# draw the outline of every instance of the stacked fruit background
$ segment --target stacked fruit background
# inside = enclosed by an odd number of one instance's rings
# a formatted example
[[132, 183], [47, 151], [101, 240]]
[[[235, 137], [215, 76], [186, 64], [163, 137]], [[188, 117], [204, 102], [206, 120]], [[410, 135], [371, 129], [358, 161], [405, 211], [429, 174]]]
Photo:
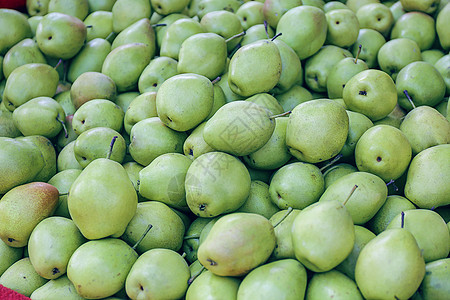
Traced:
[[310, 0], [29, 0], [0, 2], [0, 286], [36, 299], [450, 299], [450, 105], [450, 0], [346, 0], [336, 1]]

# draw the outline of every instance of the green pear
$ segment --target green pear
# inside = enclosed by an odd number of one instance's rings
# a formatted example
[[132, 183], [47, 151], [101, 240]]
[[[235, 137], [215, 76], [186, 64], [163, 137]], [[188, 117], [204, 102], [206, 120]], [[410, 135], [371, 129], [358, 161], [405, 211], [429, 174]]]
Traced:
[[377, 58], [380, 69], [385, 72], [389, 75], [395, 80], [400, 70], [407, 65], [413, 62], [422, 60], [420, 48], [416, 42], [408, 38], [396, 38], [388, 41], [379, 48], [378, 54]]
[[387, 182], [399, 178], [407, 169], [411, 160], [412, 154], [412, 150], [408, 140], [402, 131], [392, 126], [386, 125], [376, 125], [365, 131], [358, 141], [355, 150], [355, 157], [356, 165], [359, 171], [372, 173], [378, 176]]
[[95, 72], [100, 74], [104, 62], [111, 50], [111, 44], [107, 40], [99, 38], [95, 38], [85, 44], [78, 54], [72, 59], [67, 72], [67, 77], [68, 81], [74, 83], [79, 77], [85, 73]]
[[42, 16], [47, 14], [48, 12], [48, 5], [50, 1], [51, 0], [34, 0], [32, 1], [27, 1], [26, 3], [27, 11], [30, 16]]
[[[30, 100], [37, 97], [54, 97], [59, 80], [59, 76], [56, 70], [47, 64], [33, 63], [35, 64], [25, 64], [13, 70], [7, 80], [3, 94], [3, 102], [5, 102], [5, 107], [11, 111]], [[33, 81], [32, 85], [28, 84]]]
[[84, 22], [86, 26], [87, 30], [86, 43], [96, 38], [100, 38], [105, 39], [113, 32], [112, 26], [113, 18], [111, 11], [105, 11], [99, 10], [101, 11], [95, 11], [91, 13], [85, 18]]
[[343, 261], [351, 252], [354, 245], [355, 237], [355, 232], [352, 217], [344, 206], [339, 201], [327, 201], [315, 203], [302, 210], [296, 217], [292, 225], [292, 239], [295, 256], [305, 267], [314, 272], [325, 272], [331, 270]]
[[127, 111], [130, 104], [134, 99], [140, 95], [141, 94], [137, 91], [133, 91], [129, 92], [123, 92], [118, 94], [116, 98], [115, 103], [121, 107], [124, 112], [126, 112]]
[[374, 122], [372, 123], [375, 125], [380, 125], [384, 124], [385, 125], [389, 125], [394, 127], [399, 128], [404, 119], [406, 115], [405, 111], [403, 110], [397, 102], [397, 103], [394, 109], [385, 117], [381, 119]]
[[[170, 25], [171, 25], [176, 21], [180, 19], [186, 19], [190, 18], [187, 15], [174, 13], [164, 17], [156, 22], [155, 32], [156, 34], [156, 38], [157, 48], [160, 49], [162, 44], [163, 37], [165, 36], [165, 33]], [[165, 24], [166, 25], [161, 25], [161, 24]], [[152, 24], [155, 23], [154, 21]]]
[[401, 1], [396, 1], [395, 4], [394, 2], [390, 8], [390, 9], [392, 13], [394, 18], [394, 22], [396, 22], [402, 15], [406, 13], [406, 12], [403, 7], [401, 3]]
[[285, 112], [294, 110], [292, 109], [296, 106], [302, 103], [313, 99], [313, 97], [310, 91], [303, 87], [297, 84], [294, 84], [289, 90], [283, 93], [275, 95], [275, 96], [279, 103], [283, 108]]
[[17, 43], [26, 38], [32, 38], [32, 33], [31, 28], [29, 24], [25, 15], [16, 10], [2, 8], [0, 11], [0, 55], [4, 55], [7, 51]]
[[352, 53], [355, 58], [359, 50], [359, 45], [362, 45], [361, 52], [359, 56], [360, 59], [365, 61], [370, 69], [378, 66], [377, 56], [379, 49], [387, 42], [384, 36], [376, 30], [372, 29], [364, 28], [359, 30], [358, 38], [357, 39], [351, 48]]
[[23, 256], [24, 248], [19, 248], [11, 247], [6, 244], [1, 240], [0, 241], [0, 276], [13, 264], [17, 261], [21, 259]]
[[271, 90], [278, 95], [287, 91], [295, 84], [303, 84], [303, 71], [301, 63], [298, 57], [293, 49], [284, 42], [279, 39], [273, 40], [279, 51], [282, 64], [282, 68], [280, 78], [276, 86]]
[[187, 38], [195, 34], [205, 32], [205, 30], [199, 22], [192, 19], [186, 19], [182, 18], [182, 19], [177, 20], [170, 25], [164, 33], [164, 35], [162, 38], [160, 48], [160, 56], [166, 56], [178, 60], [179, 56], [179, 52], [182, 44]]
[[447, 54], [440, 58], [434, 65], [435, 67], [439, 72], [444, 80], [446, 87], [446, 96], [450, 95], [450, 73], [447, 71], [450, 66], [450, 55]]
[[57, 300], [61, 299], [74, 300], [84, 300], [76, 291], [76, 289], [73, 284], [66, 275], [64, 275], [56, 279], [51, 280], [37, 289], [31, 294], [30, 298], [34, 300]]
[[356, 15], [359, 22], [360, 28], [364, 28], [373, 29], [379, 32], [384, 36], [388, 36], [394, 24], [394, 18], [392, 13], [389, 7], [381, 3], [371, 3], [361, 7], [356, 11]]
[[71, 169], [77, 169], [82, 170], [83, 168], [77, 160], [74, 153], [74, 149], [75, 141], [71, 141], [73, 142], [68, 143], [59, 153], [57, 157], [57, 171], [60, 172], [64, 170]]
[[398, 98], [398, 102], [401, 107], [408, 110], [412, 109], [413, 105], [409, 102], [405, 93], [404, 92], [406, 89], [412, 100], [415, 106], [420, 106], [425, 105], [430, 106], [434, 106], [443, 100], [446, 92], [446, 86], [443, 77], [433, 65], [422, 61], [418, 61], [416, 62], [412, 62], [401, 69], [397, 76], [396, 83]]
[[339, 1], [332, 1], [325, 3], [325, 4], [323, 9], [325, 13], [327, 13], [333, 10], [340, 9], [350, 9], [348, 6], [343, 3]]
[[[214, 96], [214, 89], [210, 80], [206, 76], [190, 73], [176, 75], [164, 81], [160, 87], [156, 96], [156, 106], [159, 118], [168, 127], [177, 131], [186, 131], [194, 128], [204, 120], [209, 114], [212, 108]], [[183, 100], [180, 101], [179, 95], [183, 95]]]
[[269, 219], [277, 212], [280, 210], [271, 200], [269, 190], [269, 185], [261, 181], [257, 180], [252, 180], [251, 183], [249, 195], [245, 203], [235, 212], [239, 212], [254, 213], [259, 214]]
[[324, 179], [325, 183], [325, 189], [326, 189], [332, 184], [340, 178], [346, 175], [357, 171], [356, 167], [350, 164], [346, 163], [341, 163], [328, 168], [323, 174]]
[[153, 59], [149, 63], [142, 72], [139, 78], [138, 83], [138, 88], [141, 93], [152, 92], [156, 92], [159, 88], [162, 83], [166, 80], [173, 76], [178, 74], [177, 67], [178, 62], [174, 59], [169, 57], [160, 56]]
[[183, 145], [183, 151], [186, 156], [193, 160], [205, 153], [214, 151], [214, 149], [206, 143], [203, 137], [203, 132], [205, 125], [206, 127], [206, 122], [203, 122], [196, 127], [189, 135], [186, 139]]
[[246, 99], [246, 101], [248, 101], [253, 102], [262, 106], [269, 110], [273, 115], [283, 114], [284, 112], [283, 107], [280, 105], [275, 97], [267, 93], [259, 93], [261, 94], [256, 94]]
[[14, 247], [22, 247], [27, 245], [29, 237], [32, 231], [39, 222], [52, 214], [58, 204], [59, 194], [56, 188], [49, 184], [41, 182], [34, 182], [26, 184], [20, 185], [9, 190], [0, 200], [0, 238], [8, 245]]
[[361, 226], [356, 225], [354, 226], [355, 232], [355, 242], [351, 253], [334, 269], [341, 272], [350, 278], [350, 279], [355, 280], [355, 266], [359, 255], [361, 251], [367, 243], [371, 240], [377, 236], [372, 232], [366, 228]]
[[226, 72], [220, 76], [220, 80], [214, 84], [220, 87], [222, 87], [221, 88], [225, 96], [225, 99], [226, 103], [231, 102], [237, 100], [245, 100], [247, 97], [242, 96], [237, 94], [232, 91], [229, 85], [228, 80], [228, 75], [229, 77], [228, 71]]
[[104, 158], [99, 158], [91, 162], [82, 172], [73, 183], [70, 189], [67, 201], [70, 214], [73, 220], [84, 236], [89, 239], [98, 239], [111, 236], [118, 237], [123, 234], [128, 224], [136, 212], [137, 202], [137, 194], [124, 168], [118, 162]]
[[[64, 125], [66, 129], [67, 130], [61, 130], [57, 136], [56, 135], [54, 145], [57, 152], [58, 152], [63, 148], [69, 143], [73, 141], [77, 138], [77, 134], [73, 131], [72, 122], [73, 118], [73, 114], [69, 114], [71, 115], [66, 115], [66, 117], [64, 121]], [[67, 93], [64, 100], [66, 104], [71, 106], [70, 110], [71, 109], [75, 110], [72, 103], [70, 99], [70, 92], [66, 91]], [[59, 102], [60, 104], [64, 104], [63, 102]]]
[[257, 169], [270, 170], [279, 168], [286, 164], [292, 157], [286, 145], [286, 129], [289, 119], [284, 117], [275, 118], [275, 128], [272, 135], [268, 141], [259, 149], [243, 157], [244, 160], [247, 165]]
[[66, 120], [67, 122], [67, 117], [74, 114], [76, 110], [76, 109], [72, 101], [70, 94], [70, 90], [66, 90], [66, 91], [58, 93], [54, 96], [54, 100], [55, 100], [62, 106], [66, 116]]
[[55, 12], [51, 12], [44, 16], [41, 21], [40, 21], [36, 30], [36, 41], [41, 51], [47, 56], [59, 58], [65, 60], [72, 58], [78, 53], [84, 44], [87, 33], [86, 25], [78, 18], [63, 13]]
[[[201, 18], [200, 23], [207, 32], [215, 33], [221, 36], [226, 40], [232, 37], [235, 37], [232, 39], [227, 41], [227, 51], [230, 52], [241, 42], [243, 36], [236, 36], [243, 32], [243, 28], [240, 19], [237, 14], [231, 12], [226, 10], [219, 10], [217, 11], [213, 11], [206, 14]], [[190, 2], [191, 9], [193, 5], [193, 1]]]
[[186, 198], [186, 202], [193, 213], [201, 217], [214, 217], [226, 213], [234, 211], [244, 204], [250, 192], [251, 180], [249, 173], [245, 166], [240, 160], [233, 156], [222, 152], [210, 152], [201, 155], [194, 160], [187, 171], [185, 182]]
[[16, 44], [10, 49], [8, 51], [3, 58], [3, 64], [2, 62], [4, 78], [8, 78], [12, 71], [18, 67], [30, 63], [39, 63], [46, 64], [47, 61], [42, 53], [39, 49], [36, 42], [29, 38], [28, 38], [21, 41]]
[[442, 259], [427, 263], [425, 266], [425, 276], [418, 290], [423, 299], [445, 299], [450, 292], [449, 286], [447, 285], [449, 274], [450, 257]]
[[400, 126], [400, 130], [404, 133], [411, 145], [413, 156], [430, 147], [441, 144], [450, 144], [450, 122], [434, 108], [429, 106], [419, 106], [408, 113]]
[[211, 299], [218, 298], [226, 300], [235, 300], [237, 296], [238, 289], [241, 282], [239, 278], [219, 276], [207, 270], [201, 273], [189, 286], [186, 293], [186, 300], [205, 299]]
[[269, 220], [274, 227], [274, 230], [276, 238], [276, 244], [275, 248], [270, 257], [269, 260], [278, 260], [290, 258], [295, 259], [295, 255], [292, 240], [292, 232], [291, 234], [292, 225], [296, 217], [300, 212], [301, 210], [296, 209], [280, 210], [271, 216]]
[[81, 20], [84, 20], [88, 14], [89, 10], [89, 4], [88, 0], [84, 0], [73, 2], [70, 0], [50, 0], [48, 6], [48, 13], [57, 12], [66, 14], [77, 18]]
[[322, 47], [326, 39], [327, 33], [327, 23], [324, 11], [316, 7], [304, 5], [302, 6], [297, 6], [290, 9], [282, 15], [276, 27], [276, 34], [282, 33], [280, 39], [290, 46], [297, 54], [300, 60], [310, 57]]
[[55, 149], [51, 141], [45, 137], [41, 135], [31, 135], [33, 136], [21, 137], [17, 138], [17, 140], [26, 141], [32, 143], [39, 148], [40, 151], [44, 160], [44, 166], [38, 174], [34, 177], [33, 181], [47, 182], [50, 178], [56, 174], [57, 166], [56, 168], [57, 161], [57, 157]]
[[437, 213], [428, 209], [412, 209], [396, 215], [391, 221], [385, 230], [396, 228], [404, 228], [411, 232], [415, 238], [426, 263], [445, 258], [448, 256], [450, 249], [450, 234], [446, 223], [442, 217]]
[[73, 117], [72, 124], [74, 132], [79, 135], [88, 130], [97, 127], [107, 127], [119, 132], [120, 132], [123, 126], [124, 112], [121, 107], [109, 100], [103, 99], [94, 99], [85, 103], [78, 108]]
[[143, 70], [148, 64], [151, 58], [151, 54], [149, 50], [150, 46], [142, 43], [134, 43], [130, 44], [126, 44], [118, 47], [111, 51], [106, 57], [103, 64], [101, 72], [111, 78], [116, 84], [118, 92], [130, 91], [136, 89], [139, 77]]
[[348, 134], [349, 122], [347, 114], [345, 110], [340, 104], [328, 99], [318, 99], [313, 101], [308, 101], [300, 104], [295, 107], [290, 115], [286, 130], [286, 144], [291, 154], [299, 160], [304, 162], [315, 163], [327, 160], [333, 157], [340, 152], [345, 143]]
[[68, 206], [67, 201], [68, 193], [72, 184], [75, 180], [81, 173], [81, 170], [77, 169], [67, 169], [56, 174], [47, 182], [52, 185], [58, 189], [60, 195], [58, 204], [53, 215], [56, 216], [62, 216], [60, 217], [70, 218], [70, 214], [68, 210]]
[[344, 274], [336, 270], [331, 270], [324, 273], [315, 273], [310, 280], [308, 284], [308, 288], [306, 294], [306, 299], [314, 300], [317, 299], [324, 299], [328, 298], [337, 299], [360, 299], [362, 300], [363, 298], [355, 282]]
[[240, 276], [244, 275], [265, 262], [273, 251], [276, 240], [273, 227], [269, 221], [261, 215], [249, 213], [230, 213], [220, 218], [214, 225], [203, 243], [200, 244], [198, 251], [198, 259], [205, 267], [213, 273], [220, 276]]
[[89, 4], [89, 10], [90, 12], [99, 11], [111, 11], [113, 6], [116, 1], [117, 0], [88, 0]]
[[32, 16], [28, 18], [28, 22], [31, 28], [33, 38], [34, 36], [35, 38], [37, 27], [40, 21], [42, 20], [43, 16], [44, 15], [41, 15], [37, 16]]
[[192, 264], [195, 261], [197, 261], [197, 252], [199, 245], [199, 241], [202, 230], [212, 219], [208, 218], [196, 217], [187, 229], [184, 238], [183, 237], [182, 251], [186, 253], [186, 260]]
[[[359, 225], [364, 224], [372, 218], [385, 202], [388, 191], [384, 181], [379, 177], [373, 174], [365, 172], [354, 172], [340, 178], [330, 185], [320, 197], [319, 202], [324, 201], [338, 201], [344, 203], [347, 210], [350, 214], [354, 224]], [[352, 188], [356, 185], [357, 189], [352, 192]], [[348, 199], [350, 192], [352, 196]]]
[[396, 195], [389, 195], [383, 205], [378, 211], [366, 225], [367, 228], [377, 235], [386, 229], [389, 224], [394, 217], [399, 214], [403, 211], [415, 209], [415, 206], [406, 198], [402, 196]]
[[[282, 62], [279, 50], [275, 43], [270, 40], [260, 40], [246, 45], [238, 49], [231, 59], [228, 71], [228, 84], [233, 92], [242, 96], [251, 96], [258, 93], [268, 92], [277, 85], [281, 75]], [[251, 68], [251, 74], [249, 77], [249, 68]]]
[[83, 105], [86, 102], [93, 99], [106, 99], [115, 102], [117, 93], [116, 86], [115, 82], [108, 76], [104, 74], [97, 72], [86, 72], [77, 77], [73, 83], [70, 92], [70, 96], [75, 108], [77, 109]]
[[[199, 246], [205, 241], [215, 223], [222, 217], [220, 216], [216, 216], [218, 217], [208, 218], [209, 222], [203, 227], [200, 233], [199, 240], [198, 239], [199, 245]], [[197, 255], [198, 253], [198, 248], [197, 250]]]
[[347, 50], [333, 45], [328, 45], [323, 47], [316, 53], [306, 60], [305, 67], [305, 81], [310, 90], [317, 92], [327, 92], [327, 83], [328, 75], [332, 69], [338, 62], [347, 57], [352, 57], [351, 53]]
[[188, 0], [176, 1], [178, 0], [150, 0], [151, 4], [155, 11], [157, 13], [163, 16], [170, 15], [168, 14], [175, 13], [180, 13], [184, 11], [187, 7], [190, 1]]
[[368, 65], [364, 61], [360, 59], [354, 59], [350, 57], [345, 57], [347, 58], [342, 59], [332, 67], [328, 74], [326, 82], [326, 87], [328, 96], [330, 99], [341, 98], [343, 97], [343, 90], [347, 82], [355, 75], [365, 70], [369, 69]]
[[[225, 94], [220, 86], [213, 83], [214, 94], [213, 101], [213, 105], [211, 110], [209, 114], [206, 118], [205, 121], [209, 120], [217, 111], [220, 108], [227, 103]], [[277, 99], [273, 99], [275, 100], [274, 104], [276, 104], [279, 106], [276, 100]]]
[[123, 45], [133, 43], [143, 43], [149, 46], [148, 50], [151, 58], [154, 56], [156, 48], [155, 35], [154, 29], [153, 29], [148, 18], [144, 18], [137, 21], [126, 28], [119, 33], [114, 39], [111, 46], [111, 50]]
[[0, 285], [4, 286], [17, 292], [24, 296], [28, 297], [37, 289], [45, 284], [48, 280], [40, 276], [34, 269], [31, 263], [29, 258], [22, 258], [9, 267], [3, 274], [0, 278]]
[[138, 122], [145, 119], [153, 117], [157, 117], [156, 102], [156, 92], [152, 91], [153, 92], [145, 92], [140, 95], [132, 100], [124, 116], [124, 127], [125, 131], [129, 134], [131, 133], [131, 128]]
[[30, 236], [28, 244], [28, 249], [30, 260], [34, 268], [39, 275], [47, 279], [55, 279], [65, 274], [68, 262], [72, 254], [79, 246], [86, 241], [72, 220], [61, 217], [48, 217], [40, 222], [33, 230]]
[[168, 154], [163, 154], [154, 159], [149, 165], [139, 172], [139, 194], [147, 199], [159, 201], [175, 208], [182, 209], [187, 209], [185, 188], [184, 184], [187, 171], [193, 160], [179, 153], [166, 153]]
[[360, 113], [350, 111], [346, 110], [349, 118], [349, 130], [346, 142], [340, 152], [343, 156], [343, 158], [350, 158], [354, 157], [354, 151], [357, 143], [362, 134], [374, 125], [369, 118], [364, 115]]
[[148, 299], [180, 299], [185, 295], [188, 288], [188, 281], [190, 277], [190, 270], [185, 260], [181, 255], [174, 251], [169, 249], [153, 249], [141, 254], [132, 267], [126, 279], [125, 287], [127, 295], [133, 299], [147, 298]]
[[[239, 286], [237, 295], [237, 299], [250, 299], [254, 297], [261, 299], [268, 299], [272, 298], [283, 299], [304, 299], [307, 283], [307, 275], [306, 270], [301, 263], [294, 259], [284, 259], [277, 261], [268, 263], [254, 269], [248, 274], [244, 278]], [[278, 280], [282, 278], [284, 280]]]
[[0, 109], [0, 135], [1, 137], [5, 137], [14, 138], [22, 135], [19, 129], [14, 125], [13, 116], [12, 112], [11, 112], [5, 108], [4, 109]]
[[137, 21], [143, 18], [150, 18], [152, 11], [150, 1], [146, 0], [117, 0], [114, 4], [111, 9], [113, 16], [113, 32], [118, 33]]
[[158, 117], [150, 117], [152, 118], [147, 118], [136, 123], [132, 128], [130, 133], [131, 143], [128, 148], [130, 154], [134, 160], [144, 166], [149, 165], [157, 156], [167, 153], [182, 153], [183, 149], [183, 144], [187, 136], [186, 132], [180, 132], [173, 130], [165, 125]]
[[264, 2], [263, 13], [265, 19], [271, 27], [276, 28], [280, 19], [286, 12], [292, 8], [302, 5], [302, 0], [268, 0]]
[[[240, 42], [241, 46], [244, 46], [260, 40], [272, 39], [273, 38], [275, 34], [274, 30], [270, 27], [266, 27], [264, 24], [257, 24], [252, 26], [245, 31], [245, 34]], [[267, 28], [267, 32], [266, 33], [266, 28]]]
[[[139, 189], [139, 173], [144, 167], [141, 165], [133, 161], [130, 161], [122, 164], [127, 173], [129, 178], [133, 185], [137, 193]], [[138, 202], [144, 201], [143, 197], [142, 196], [138, 194]]]
[[75, 287], [78, 294], [84, 298], [98, 299], [112, 296], [123, 288], [128, 274], [133, 265], [138, 258], [138, 254], [122, 240], [113, 238], [106, 238], [85, 243], [75, 250], [70, 259], [67, 268], [67, 276]]
[[409, 38], [415, 41], [419, 46], [421, 51], [423, 51], [431, 48], [435, 40], [436, 32], [435, 20], [430, 16], [425, 13], [416, 11], [406, 13], [399, 18], [395, 23], [392, 29], [391, 34], [391, 39], [402, 38]]
[[425, 263], [414, 236], [407, 230], [402, 228], [397, 228], [384, 231], [371, 240], [361, 251], [356, 263], [355, 270], [355, 280], [364, 298], [369, 299], [393, 299], [396, 297], [399, 299], [409, 299], [418, 288], [425, 274]]
[[202, 0], [199, 4], [199, 9], [197, 14], [200, 19], [206, 14], [209, 12], [213, 11], [222, 10], [227, 10], [233, 13], [236, 12], [243, 2], [240, 0]]
[[402, 5], [402, 6], [405, 11], [421, 11], [426, 13], [431, 14], [437, 9], [440, 1], [434, 0], [426, 0], [422, 1], [412, 0], [399, 0]]
[[343, 9], [337, 9], [330, 11], [325, 14], [328, 26], [327, 35], [325, 43], [333, 45], [340, 47], [346, 48], [354, 44], [358, 37], [359, 32], [360, 28], [359, 22], [356, 14], [352, 11], [347, 8]]
[[243, 30], [246, 30], [252, 26], [258, 24], [262, 24], [265, 20], [263, 12], [264, 2], [250, 1], [241, 5], [235, 14], [239, 17], [240, 22], [241, 22]]
[[317, 201], [324, 191], [324, 181], [323, 176], [318, 167], [312, 164], [299, 162], [286, 164], [275, 172], [271, 180], [269, 190], [271, 201], [281, 209], [286, 209], [289, 207], [296, 209], [302, 209]]
[[449, 15], [450, 15], [450, 5], [447, 3], [444, 7], [439, 13], [436, 19], [436, 32], [439, 39], [440, 45], [441, 45], [443, 49], [448, 51], [450, 48], [450, 38], [448, 37], [449, 31], [448, 27], [445, 20], [447, 20]]

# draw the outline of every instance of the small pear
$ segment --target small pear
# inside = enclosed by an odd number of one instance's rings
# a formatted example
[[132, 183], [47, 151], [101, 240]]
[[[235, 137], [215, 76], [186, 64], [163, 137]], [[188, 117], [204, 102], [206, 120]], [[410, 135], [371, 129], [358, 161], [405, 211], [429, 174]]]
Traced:
[[86, 43], [96, 38], [100, 38], [105, 39], [112, 33], [112, 11], [105, 11], [101, 10], [99, 11], [94, 11], [89, 14], [84, 20], [87, 30]]
[[186, 300], [206, 299], [211, 298], [219, 298], [225, 300], [235, 300], [237, 296], [238, 289], [241, 282], [239, 278], [219, 276], [207, 270], [201, 273], [189, 286], [186, 293]]
[[326, 170], [323, 174], [325, 183], [325, 188], [326, 190], [329, 186], [340, 178], [346, 175], [357, 171], [356, 167], [350, 164], [346, 163], [342, 163], [333, 166], [327, 169]]
[[269, 190], [269, 185], [261, 181], [257, 180], [252, 180], [250, 188], [249, 196], [245, 202], [237, 211], [238, 212], [257, 213], [269, 219], [277, 212], [280, 210], [271, 200]]
[[46, 64], [47, 62], [44, 56], [40, 50], [37, 44], [34, 40], [28, 38], [19, 42], [12, 47], [5, 55], [3, 59], [3, 73], [5, 78], [8, 78], [12, 71], [16, 68], [22, 65], [30, 63], [39, 63]]
[[56, 279], [51, 280], [37, 289], [31, 294], [30, 298], [34, 300], [57, 300], [61, 299], [74, 300], [83, 300], [83, 298], [76, 292], [76, 288], [66, 275], [64, 275]]
[[68, 169], [57, 173], [53, 177], [48, 180], [48, 183], [54, 186], [58, 189], [60, 195], [59, 198], [59, 202], [54, 212], [53, 216], [59, 216], [67, 218], [70, 218], [70, 214], [68, 210], [68, 206], [67, 201], [68, 193], [72, 184], [75, 180], [81, 173], [81, 169]]
[[156, 100], [156, 92], [145, 92], [133, 99], [130, 103], [125, 113], [124, 120], [124, 127], [125, 131], [129, 134], [131, 133], [131, 128], [138, 122], [147, 118], [157, 117]]
[[212, 220], [209, 218], [196, 217], [192, 222], [186, 231], [183, 240], [182, 250], [186, 253], [186, 258], [188, 262], [192, 263], [197, 260], [197, 252], [199, 244], [199, 240], [202, 229]]
[[150, 18], [152, 10], [151, 6], [150, 1], [146, 0], [116, 0], [111, 10], [113, 15], [113, 32], [118, 33], [137, 21], [143, 18]]
[[178, 62], [174, 59], [169, 57], [160, 56], [152, 59], [142, 72], [139, 78], [138, 83], [138, 88], [140, 93], [151, 92], [156, 92], [159, 88], [162, 83], [166, 80], [173, 76], [178, 74], [177, 67]]
[[206, 125], [206, 121], [197, 126], [189, 135], [186, 139], [183, 145], [183, 151], [186, 156], [193, 160], [205, 153], [214, 151], [214, 149], [206, 143], [203, 137], [203, 130]]
[[64, 170], [71, 169], [77, 169], [82, 170], [83, 168], [77, 160], [74, 153], [74, 149], [75, 141], [72, 141], [62, 148], [57, 158], [57, 171], [60, 172]]
[[331, 270], [324, 273], [315, 273], [310, 280], [308, 284], [308, 288], [306, 294], [306, 299], [313, 300], [325, 299], [329, 298], [347, 300], [345, 299], [364, 300], [355, 282], [351, 279], [342, 273], [336, 270]]
[[70, 92], [70, 96], [74, 106], [77, 109], [83, 105], [86, 102], [93, 99], [104, 99], [109, 100], [114, 102], [116, 99], [117, 91], [115, 82], [108, 76], [104, 74], [97, 72], [85, 72], [75, 79], [71, 87]]
[[269, 220], [273, 224], [276, 238], [276, 244], [275, 248], [270, 257], [270, 260], [274, 260], [285, 259], [290, 258], [295, 259], [295, 255], [292, 240], [292, 225], [296, 217], [300, 212], [302, 210], [294, 209], [288, 209], [279, 211], [273, 215]]

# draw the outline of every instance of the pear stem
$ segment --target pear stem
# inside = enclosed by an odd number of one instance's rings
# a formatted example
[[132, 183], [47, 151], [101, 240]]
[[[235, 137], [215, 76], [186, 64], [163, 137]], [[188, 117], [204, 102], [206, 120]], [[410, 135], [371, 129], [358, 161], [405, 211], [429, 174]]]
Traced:
[[214, 84], [220, 81], [221, 79], [221, 77], [219, 76], [217, 77], [210, 83]]
[[292, 207], [288, 207], [286, 214], [274, 225], [273, 224], [274, 229], [276, 227], [284, 221], [290, 214], [293, 210], [293, 208]]
[[238, 37], [244, 36], [246, 33], [244, 30], [243, 32], [241, 32], [237, 34], [232, 36], [225, 40], [226, 44], [227, 43], [234, 39]]
[[59, 59], [58, 63], [56, 64], [54, 68], [55, 70], [60, 66], [63, 61], [62, 59]]
[[114, 39], [116, 35], [116, 33], [114, 32], [112, 32], [104, 39], [110, 43], [112, 43], [112, 42]]
[[396, 187], [395, 182], [392, 178], [387, 184], [386, 182], [386, 186], [388, 186], [392, 184], [393, 187], [395, 191], [398, 191], [399, 190], [397, 186]]
[[361, 52], [362, 46], [360, 43], [359, 47], [356, 57], [354, 61], [355, 64], [357, 64], [357, 61]]
[[401, 228], [404, 228], [404, 222], [405, 214], [402, 210], [401, 215]]
[[152, 224], [149, 224], [146, 229], [142, 235], [132, 248], [134, 250], [136, 250], [137, 247], [140, 243], [145, 237], [152, 227], [153, 227]]
[[108, 153], [106, 158], [109, 159], [110, 159], [111, 155], [112, 155], [113, 147], [117, 138], [118, 138], [118, 136], [114, 136], [112, 139], [111, 143], [110, 144], [110, 149]]
[[272, 42], [277, 38], [283, 34], [281, 32], [277, 34], [271, 39]]
[[329, 162], [325, 165], [319, 169], [322, 172], [327, 168], [331, 166], [337, 162], [337, 161], [343, 157], [343, 155], [341, 154], [339, 154], [336, 156]]
[[345, 201], [344, 201], [342, 205], [345, 206], [348, 201], [358, 187], [359, 186], [355, 185], [354, 186], [351, 191], [349, 195]]
[[268, 24], [266, 20], [264, 20], [264, 26], [266, 35], [269, 40], [270, 38], [270, 37], [268, 33]]
[[411, 98], [407, 90], [404, 90], [403, 92], [410, 103], [412, 106], [414, 110], [416, 107]]
[[65, 121], [63, 121], [59, 119], [59, 114], [56, 118], [57, 121], [61, 123], [65, 134], [64, 137], [67, 138], [68, 138], [68, 133], [67, 128], [64, 122]]
[[92, 28], [94, 26], [92, 25], [87, 25], [86, 28]]
[[202, 271], [206, 268], [202, 265], [201, 269], [189, 278], [188, 283], [188, 285], [192, 284], [192, 283], [202, 272]]
[[283, 117], [288, 115], [292, 113], [292, 111], [288, 111], [280, 114], [269, 116], [269, 119], [273, 119], [279, 117]]
[[167, 24], [163, 23], [159, 24], [155, 24], [151, 25], [153, 27], [160, 27], [167, 26]]
[[185, 258], [187, 256], [186, 252], [183, 252], [182, 256], [181, 254], [182, 258]]
[[194, 235], [190, 235], [184, 236], [183, 240], [193, 239], [195, 238], [199, 238], [200, 236], [200, 234], [192, 234]]

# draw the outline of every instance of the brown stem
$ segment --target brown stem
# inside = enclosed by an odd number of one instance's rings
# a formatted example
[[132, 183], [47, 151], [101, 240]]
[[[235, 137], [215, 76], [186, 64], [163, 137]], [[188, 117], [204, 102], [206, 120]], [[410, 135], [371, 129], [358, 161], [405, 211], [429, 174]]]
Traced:
[[345, 206], [348, 201], [353, 194], [354, 192], [358, 187], [359, 186], [355, 185], [354, 186], [351, 191], [349, 195], [345, 201], [343, 202], [343, 206]]
[[292, 111], [288, 111], [280, 114], [269, 116], [269, 119], [274, 119], [274, 118], [286, 116], [292, 113]]
[[240, 33], [232, 36], [225, 40], [226, 44], [227, 43], [234, 39], [238, 37], [239, 37], [243, 36], [247, 33], [244, 31]]

